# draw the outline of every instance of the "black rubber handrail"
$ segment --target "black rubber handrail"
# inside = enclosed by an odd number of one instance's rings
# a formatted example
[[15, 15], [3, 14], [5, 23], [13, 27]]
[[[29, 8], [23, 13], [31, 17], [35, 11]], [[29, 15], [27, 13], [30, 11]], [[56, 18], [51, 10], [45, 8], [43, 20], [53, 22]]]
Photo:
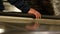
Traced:
[[[23, 13], [17, 12], [0, 12], [0, 16], [10, 16], [21, 17], [33, 18], [36, 18], [35, 15]], [[41, 18], [44, 19], [60, 19], [60, 17], [58, 16], [46, 15], [42, 15]]]
[[0, 16], [10, 16], [21, 17], [33, 18], [35, 18], [35, 16], [31, 14], [29, 14], [18, 12], [0, 12]]

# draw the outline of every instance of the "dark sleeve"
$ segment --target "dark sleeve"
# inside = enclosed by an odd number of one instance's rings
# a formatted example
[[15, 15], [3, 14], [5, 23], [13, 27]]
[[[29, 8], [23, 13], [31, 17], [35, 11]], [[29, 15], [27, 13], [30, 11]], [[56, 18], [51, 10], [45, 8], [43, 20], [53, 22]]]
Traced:
[[24, 0], [8, 0], [8, 2], [9, 2], [13, 5], [17, 7], [17, 8], [22, 10], [23, 13], [27, 13], [29, 11], [30, 7], [28, 4], [25, 4]]
[[0, 1], [0, 11], [5, 9], [3, 5], [3, 1], [1, 0]]

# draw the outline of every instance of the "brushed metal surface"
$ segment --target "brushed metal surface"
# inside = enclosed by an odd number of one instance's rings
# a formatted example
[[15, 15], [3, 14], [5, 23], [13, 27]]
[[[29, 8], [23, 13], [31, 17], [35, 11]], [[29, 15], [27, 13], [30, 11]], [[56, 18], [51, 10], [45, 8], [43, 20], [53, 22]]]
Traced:
[[46, 24], [51, 24], [60, 25], [60, 20], [48, 19], [37, 19], [29, 18], [21, 17], [17, 17], [5, 16], [0, 16], [0, 22], [4, 22], [13, 23], [29, 23], [36, 22]]
[[60, 34], [60, 32], [15, 32], [13, 33], [5, 33], [8, 34]]

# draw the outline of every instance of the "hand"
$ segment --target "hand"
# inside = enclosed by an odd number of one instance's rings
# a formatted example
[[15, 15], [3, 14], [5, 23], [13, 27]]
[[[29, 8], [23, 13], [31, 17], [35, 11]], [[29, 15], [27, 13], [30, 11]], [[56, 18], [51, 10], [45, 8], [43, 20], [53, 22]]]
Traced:
[[[33, 24], [35, 25], [26, 25], [26, 30], [36, 30], [39, 26], [41, 24], [37, 23]], [[41, 18], [41, 14], [37, 11], [31, 8], [30, 11], [27, 12], [30, 14], [32, 14], [36, 16], [36, 20], [37, 19]]]
[[36, 16], [36, 20], [37, 19], [41, 18], [41, 14], [37, 11], [36, 10], [31, 8], [28, 12], [28, 14], [32, 14]]

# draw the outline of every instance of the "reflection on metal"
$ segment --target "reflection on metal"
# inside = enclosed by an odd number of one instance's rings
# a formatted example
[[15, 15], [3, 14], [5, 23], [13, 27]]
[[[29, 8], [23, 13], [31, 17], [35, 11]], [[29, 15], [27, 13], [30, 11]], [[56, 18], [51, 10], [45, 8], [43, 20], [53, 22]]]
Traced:
[[[2, 23], [4, 25], [0, 27], [1, 28], [2, 27], [2, 30], [4, 26], [5, 28], [5, 33], [3, 34], [60, 34], [60, 32], [40, 32], [43, 31], [60, 31], [60, 20], [48, 19], [37, 19], [29, 18], [21, 17], [17, 17], [5, 16], [0, 16], [0, 25]], [[38, 29], [37, 30], [32, 32], [33, 31], [29, 32], [24, 28], [24, 26], [22, 27], [19, 27], [22, 25], [26, 23], [32, 23], [33, 22], [37, 22], [41, 23]], [[26, 32], [21, 32], [21, 31], [25, 31]], [[22, 22], [23, 24], [21, 24]], [[11, 33], [11, 31], [12, 31], [12, 32]]]
[[0, 21], [0, 34], [4, 33], [5, 31], [5, 27], [4, 23], [1, 23]]
[[14, 32], [12, 33], [5, 33], [8, 34], [60, 34], [60, 32]]
[[5, 16], [0, 16], [0, 22], [4, 22], [13, 23], [28, 23], [37, 22], [45, 24], [51, 24], [60, 25], [60, 20], [48, 19], [39, 19], [27, 18], [21, 17], [17, 17]]
[[5, 32], [5, 29], [0, 28], [0, 34]]

